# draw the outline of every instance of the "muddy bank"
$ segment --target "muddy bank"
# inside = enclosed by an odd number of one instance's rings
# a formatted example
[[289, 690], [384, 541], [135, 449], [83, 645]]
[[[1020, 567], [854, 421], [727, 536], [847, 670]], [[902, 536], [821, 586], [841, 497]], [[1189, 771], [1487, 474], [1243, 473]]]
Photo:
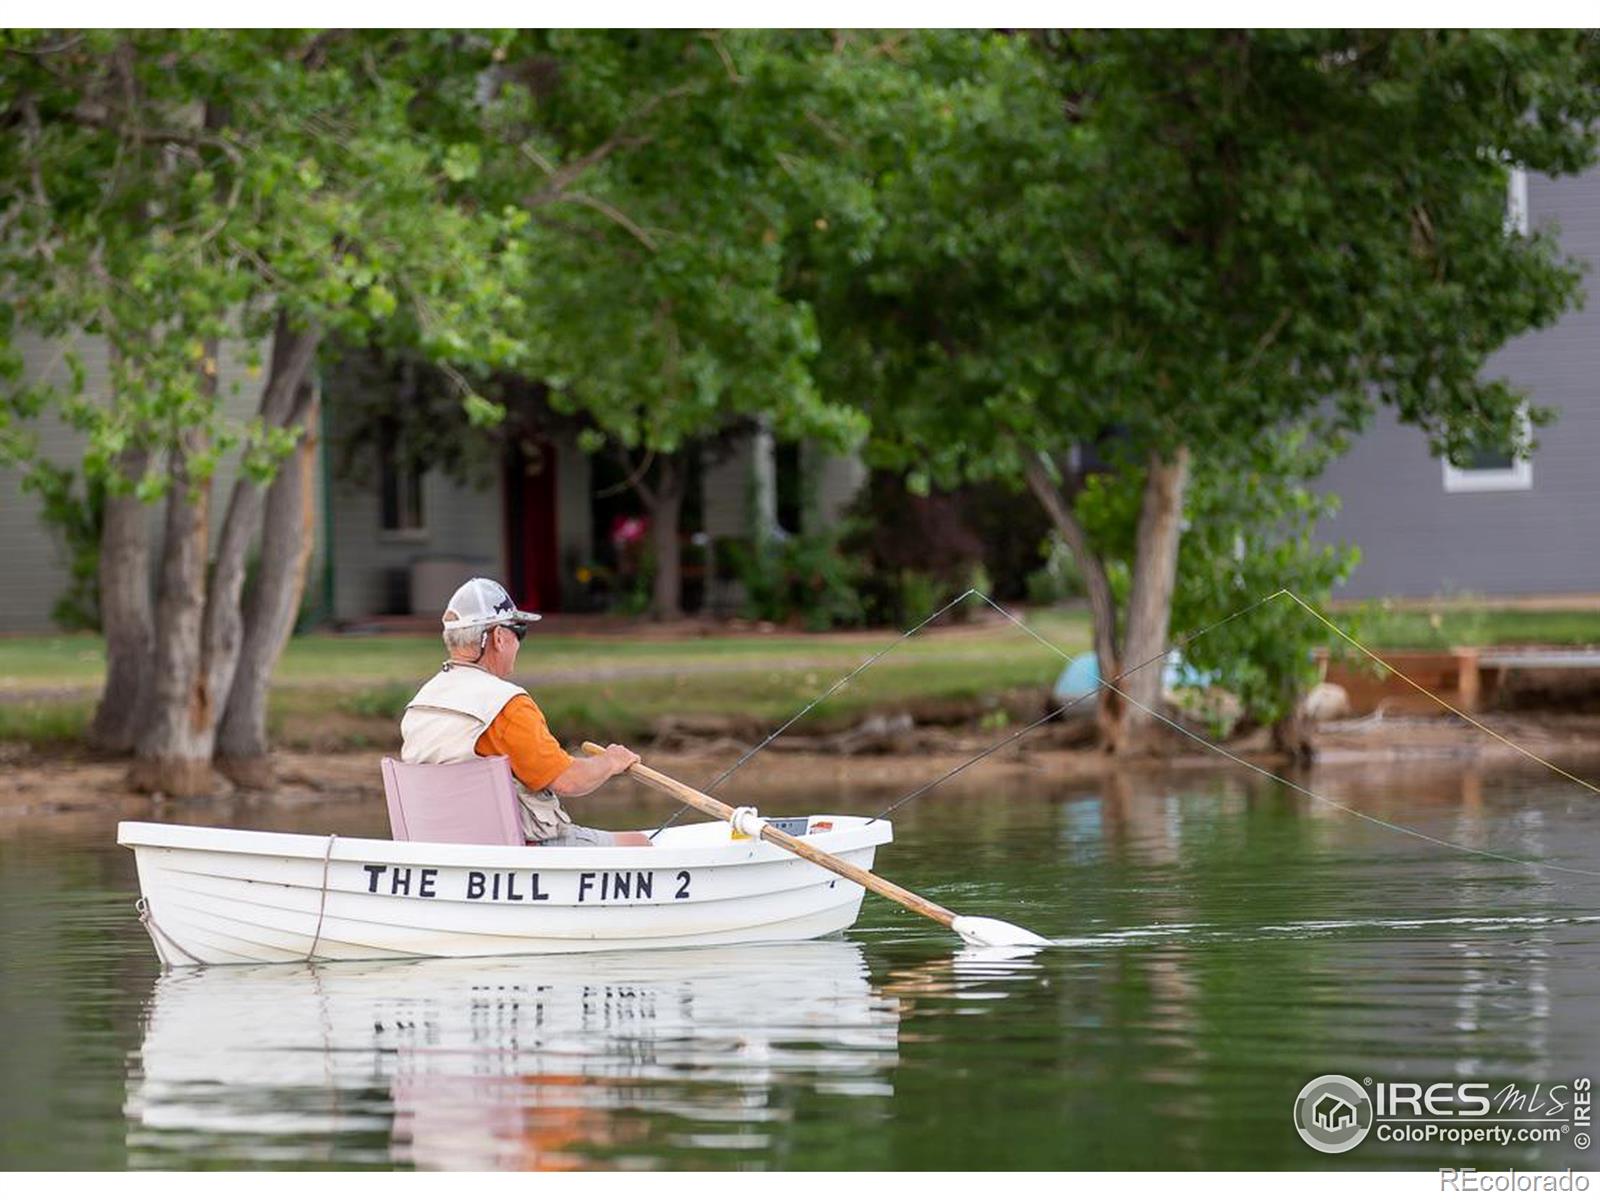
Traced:
[[[358, 832], [385, 837], [386, 822], [377, 759], [391, 747], [321, 753], [285, 752], [276, 757], [277, 782], [270, 791], [245, 791], [222, 784], [214, 795], [181, 802], [138, 794], [128, 787], [125, 761], [44, 753], [14, 744], [0, 747], [0, 839], [31, 830], [102, 832], [115, 820], [132, 819], [292, 827], [295, 813], [316, 810], [320, 822], [347, 810]], [[1545, 715], [1538, 717], [1499, 715], [1492, 721], [1498, 739], [1455, 718], [1371, 718], [1327, 723], [1316, 729], [1317, 774], [1403, 766], [1418, 777], [1446, 778], [1464, 771], [1532, 766], [1528, 753], [1550, 761], [1584, 779], [1600, 772], [1600, 715]], [[722, 794], [752, 798], [806, 796], [812, 805], [855, 795], [894, 796], [954, 770], [1005, 736], [999, 731], [976, 733], [893, 725], [866, 725], [844, 738], [786, 738], [750, 760]], [[1084, 784], [1131, 775], [1238, 771], [1238, 764], [1193, 742], [1164, 757], [1113, 761], [1097, 751], [1067, 745], [1075, 733], [1047, 726], [995, 752], [928, 794], [927, 803], [944, 794], [969, 795], [975, 790]], [[648, 753], [652, 766], [692, 783], [705, 784], [739, 759], [750, 744], [730, 737], [683, 737], [681, 744], [657, 746]], [[1290, 765], [1267, 750], [1264, 734], [1228, 743], [1228, 754], [1272, 773], [1287, 773]], [[636, 806], [651, 793], [626, 782], [583, 804]]]

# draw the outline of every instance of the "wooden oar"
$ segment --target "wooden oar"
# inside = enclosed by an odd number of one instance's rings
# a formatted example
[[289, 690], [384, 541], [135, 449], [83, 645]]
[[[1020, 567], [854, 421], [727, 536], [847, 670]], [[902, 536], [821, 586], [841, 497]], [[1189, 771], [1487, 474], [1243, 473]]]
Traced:
[[[1049, 940], [1018, 926], [996, 919], [960, 915], [874, 874], [826, 852], [809, 843], [762, 823], [758, 832], [762, 839], [854, 882], [951, 929], [970, 944], [980, 946], [1046, 946]], [[629, 773], [646, 783], [719, 820], [731, 821], [735, 811], [731, 806], [646, 766], [641, 762], [629, 767]], [[604, 753], [603, 747], [586, 741], [582, 749], [591, 756]]]

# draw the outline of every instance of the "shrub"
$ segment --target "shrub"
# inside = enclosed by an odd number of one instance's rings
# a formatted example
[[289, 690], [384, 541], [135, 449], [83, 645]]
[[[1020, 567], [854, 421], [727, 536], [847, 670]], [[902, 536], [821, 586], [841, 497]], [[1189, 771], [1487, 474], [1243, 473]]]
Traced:
[[864, 624], [866, 615], [859, 590], [864, 574], [860, 561], [840, 550], [838, 529], [820, 533], [725, 543], [726, 552], [745, 593], [745, 612], [750, 618], [785, 623], [797, 619], [811, 631]]
[[100, 630], [99, 593], [99, 563], [106, 494], [104, 482], [88, 477], [81, 493], [73, 470], [42, 461], [25, 477], [24, 487], [41, 497], [41, 522], [59, 538], [69, 574], [69, 583], [52, 608], [52, 620], [64, 630]]
[[1076, 557], [1059, 534], [1052, 533], [1044, 542], [1045, 563], [1027, 576], [1026, 584], [1027, 599], [1031, 605], [1046, 606], [1085, 596], [1085, 585], [1083, 573]]

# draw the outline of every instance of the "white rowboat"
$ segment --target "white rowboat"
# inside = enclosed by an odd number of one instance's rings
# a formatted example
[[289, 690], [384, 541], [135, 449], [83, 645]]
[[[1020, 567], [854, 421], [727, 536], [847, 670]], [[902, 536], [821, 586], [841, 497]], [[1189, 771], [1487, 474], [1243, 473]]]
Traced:
[[[425, 843], [121, 822], [117, 842], [135, 851], [143, 917], [158, 954], [167, 966], [511, 955], [701, 946], [800, 940], [841, 932], [856, 921], [864, 894], [862, 886], [763, 841], [735, 838], [727, 822], [707, 822], [664, 829], [651, 847], [553, 848]], [[871, 869], [876, 847], [893, 840], [890, 822], [856, 816], [822, 815], [805, 818], [805, 841], [860, 868]]]

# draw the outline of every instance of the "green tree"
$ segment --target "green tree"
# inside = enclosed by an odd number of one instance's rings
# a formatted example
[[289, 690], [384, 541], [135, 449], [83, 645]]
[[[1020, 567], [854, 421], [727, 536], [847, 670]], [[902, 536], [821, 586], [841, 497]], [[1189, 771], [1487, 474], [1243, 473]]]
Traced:
[[[787, 244], [803, 231], [825, 230], [843, 195], [866, 195], [853, 164], [840, 160], [832, 117], [853, 98], [848, 86], [861, 51], [853, 41], [809, 33], [538, 31], [518, 34], [501, 45], [479, 91], [494, 98], [524, 90], [530, 98], [517, 119], [501, 121], [500, 153], [484, 152], [468, 185], [482, 208], [517, 210], [526, 265], [512, 337], [538, 347], [522, 359], [520, 389], [580, 424], [584, 448], [616, 456], [651, 519], [654, 615], [671, 618], [680, 612], [680, 517], [694, 458], [714, 455], [762, 428], [843, 448], [861, 440], [866, 422], [853, 406], [823, 399], [812, 376], [817, 337], [811, 306], [786, 288]], [[442, 461], [458, 462], [477, 435], [461, 422], [428, 435]], [[463, 361], [457, 367], [491, 396], [498, 386]]]
[[[785, 293], [786, 244], [796, 229], [822, 223], [835, 153], [827, 134], [831, 98], [816, 80], [847, 53], [821, 34], [628, 32], [560, 32], [529, 36], [513, 49], [555, 81], [542, 97], [540, 138], [526, 148], [536, 171], [520, 183], [535, 222], [558, 219], [565, 238], [543, 237], [534, 253], [527, 319], [549, 338], [549, 398], [555, 409], [583, 416], [590, 450], [607, 447], [627, 462], [628, 478], [650, 515], [655, 567], [653, 614], [666, 619], [680, 613], [679, 518], [694, 454], [765, 425], [786, 438], [810, 437], [841, 448], [860, 440], [866, 423], [851, 406], [824, 401], [809, 369], [818, 341], [810, 305]], [[552, 206], [546, 194], [564, 181], [570, 185]]]
[[[1319, 416], [1332, 431], [1357, 431], [1381, 402], [1451, 455], [1476, 442], [1515, 443], [1520, 393], [1481, 372], [1488, 355], [1515, 335], [1554, 322], [1578, 297], [1578, 272], [1548, 231], [1506, 231], [1508, 171], [1575, 172], [1594, 162], [1598, 56], [1591, 36], [1564, 32], [1147, 31], [922, 39], [907, 47], [896, 135], [866, 144], [883, 228], [862, 271], [815, 266], [811, 278], [835, 385], [869, 397], [878, 455], [933, 478], [998, 477], [1025, 482], [1083, 564], [1103, 675], [1157, 656], [1169, 636], [1184, 515], [1197, 459], [1236, 464], [1242, 448]], [[1085, 446], [1139, 488], [1125, 602], [1116, 603], [1105, 546], [1095, 544], [1073, 499]], [[1159, 705], [1160, 673], [1144, 670], [1125, 683], [1135, 707], [1102, 704], [1102, 737], [1115, 748], [1139, 748], [1152, 729], [1140, 706]]]
[[[1343, 448], [1342, 439], [1308, 429], [1268, 432], [1231, 460], [1212, 453], [1198, 459], [1187, 489], [1172, 611], [1174, 631], [1201, 635], [1181, 646], [1185, 661], [1239, 700], [1246, 718], [1271, 727], [1275, 747], [1300, 759], [1312, 752], [1299, 701], [1316, 679], [1315, 649], [1325, 642], [1324, 631], [1286, 597], [1255, 607], [1264, 598], [1285, 587], [1314, 603], [1325, 602], [1332, 588], [1346, 579], [1360, 557], [1354, 548], [1321, 544], [1313, 537], [1317, 522], [1337, 511], [1338, 498], [1312, 489], [1311, 482]], [[1074, 513], [1106, 567], [1114, 598], [1119, 607], [1128, 603], [1144, 483], [1137, 472], [1093, 474], [1075, 498]], [[1154, 675], [1163, 670], [1159, 662], [1143, 668]]]
[[[108, 489], [99, 582], [110, 669], [94, 732], [104, 746], [134, 749], [136, 782], [178, 795], [205, 789], [222, 727], [225, 753], [248, 760], [265, 753], [264, 688], [298, 606], [309, 545], [309, 445], [315, 395], [307, 380], [322, 338], [393, 339], [437, 355], [511, 361], [526, 347], [485, 335], [517, 301], [512, 287], [524, 258], [510, 215], [479, 209], [463, 186], [501, 114], [476, 102], [474, 87], [498, 49], [495, 39], [452, 34], [106, 31], [70, 33], [9, 33], [0, 71], [6, 116], [0, 166], [23, 183], [1, 213], [0, 268], [16, 301], [12, 325], [56, 338], [102, 337], [112, 361], [109, 394], [90, 394], [81, 374], [58, 395], [20, 381], [17, 353], [9, 353], [5, 452], [27, 461], [32, 455], [22, 420], [52, 406], [85, 435], [84, 473]], [[229, 420], [218, 387], [218, 355], [230, 344], [251, 355], [271, 343], [256, 417]], [[215, 470], [231, 454], [241, 468], [212, 544], [210, 510]], [[152, 543], [148, 505], [166, 507], [153, 608], [150, 601]], [[246, 562], [258, 541], [262, 560], [254, 594], [243, 603]]]

